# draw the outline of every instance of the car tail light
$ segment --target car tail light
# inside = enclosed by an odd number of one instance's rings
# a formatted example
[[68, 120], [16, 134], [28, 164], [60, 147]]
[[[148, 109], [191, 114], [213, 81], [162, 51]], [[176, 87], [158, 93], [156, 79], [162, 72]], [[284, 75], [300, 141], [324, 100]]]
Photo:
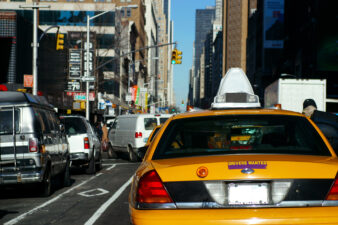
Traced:
[[136, 201], [140, 203], [174, 203], [169, 195], [156, 171], [152, 170], [145, 174], [141, 177], [138, 185], [137, 192]]
[[29, 138], [29, 152], [37, 152], [39, 148], [38, 143], [38, 142], [37, 138]]
[[142, 132], [135, 132], [135, 138], [142, 138]]
[[331, 188], [326, 198], [326, 200], [338, 200], [338, 174], [335, 179], [334, 183]]
[[84, 149], [90, 149], [90, 146], [89, 139], [90, 138], [86, 137], [84, 139]]

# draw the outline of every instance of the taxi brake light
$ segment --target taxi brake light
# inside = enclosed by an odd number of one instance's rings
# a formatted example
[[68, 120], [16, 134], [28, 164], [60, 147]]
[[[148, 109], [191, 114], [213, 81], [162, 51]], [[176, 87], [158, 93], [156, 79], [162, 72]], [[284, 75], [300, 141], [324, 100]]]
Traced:
[[173, 201], [169, 195], [162, 182], [155, 170], [151, 170], [142, 176], [138, 184], [137, 192], [136, 201], [140, 203], [173, 203]]
[[338, 200], [338, 173], [335, 179], [334, 183], [331, 188], [326, 198], [326, 200]]
[[84, 149], [90, 149], [90, 146], [89, 139], [90, 138], [86, 137], [84, 139]]

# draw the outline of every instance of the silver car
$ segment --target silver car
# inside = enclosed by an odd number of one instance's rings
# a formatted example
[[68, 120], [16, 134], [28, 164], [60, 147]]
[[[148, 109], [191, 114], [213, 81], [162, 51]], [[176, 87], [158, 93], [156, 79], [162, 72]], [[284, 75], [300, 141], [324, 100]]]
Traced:
[[70, 159], [67, 140], [64, 132], [64, 128], [56, 115], [54, 108], [42, 97], [20, 92], [0, 92], [0, 185], [37, 183], [41, 189], [41, 196], [49, 196], [52, 191], [52, 178], [59, 178], [65, 187], [71, 185], [69, 168], [70, 166]]

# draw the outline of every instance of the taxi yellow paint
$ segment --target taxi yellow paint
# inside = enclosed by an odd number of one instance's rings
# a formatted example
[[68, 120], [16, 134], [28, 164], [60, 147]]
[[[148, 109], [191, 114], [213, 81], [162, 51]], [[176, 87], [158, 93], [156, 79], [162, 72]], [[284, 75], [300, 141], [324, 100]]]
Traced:
[[[175, 225], [184, 224], [184, 225], [213, 224], [304, 224], [308, 225], [313, 224], [338, 224], [338, 206], [326, 207], [273, 208], [217, 209], [174, 209], [150, 210], [136, 209], [132, 207], [132, 200], [135, 195], [135, 191], [138, 180], [148, 171], [155, 169], [161, 178], [163, 182], [180, 181], [213, 180], [241, 180], [278, 178], [279, 179], [335, 179], [338, 169], [338, 160], [336, 154], [323, 134], [310, 119], [308, 119], [316, 128], [317, 131], [328, 147], [333, 156], [310, 156], [288, 155], [228, 155], [206, 156], [155, 160], [151, 160], [157, 145], [165, 129], [172, 120], [184, 118], [189, 118], [211, 116], [240, 114], [253, 115], [285, 115], [306, 117], [301, 114], [289, 111], [269, 109], [250, 109], [242, 110], [210, 110], [181, 114], [176, 115], [167, 120], [150, 145], [146, 155], [142, 163], [136, 172], [130, 194], [130, 200], [129, 209], [132, 223], [140, 225], [147, 224]], [[238, 172], [238, 169], [231, 169], [233, 165], [241, 164], [242, 163], [250, 163], [263, 165], [264, 168], [256, 170], [255, 174], [245, 174]], [[199, 178], [196, 172], [201, 165], [208, 169], [208, 176], [204, 178]]]
[[130, 213], [132, 216], [131, 221], [133, 224], [144, 225], [204, 225], [218, 225], [220, 224], [225, 225], [229, 224], [236, 225], [252, 225], [256, 224], [263, 225], [320, 225], [336, 225], [338, 220], [337, 212], [338, 207], [309, 207], [307, 208], [270, 208], [262, 209], [258, 208], [254, 209], [214, 209], [186, 210], [135, 210], [134, 208], [130, 208]]

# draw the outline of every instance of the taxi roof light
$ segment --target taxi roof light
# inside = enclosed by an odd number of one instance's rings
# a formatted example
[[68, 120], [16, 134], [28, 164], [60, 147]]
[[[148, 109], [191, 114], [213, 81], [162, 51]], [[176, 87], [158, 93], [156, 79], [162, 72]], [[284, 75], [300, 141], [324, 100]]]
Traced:
[[173, 201], [169, 195], [162, 182], [155, 170], [151, 170], [142, 176], [138, 184], [137, 192], [136, 201], [140, 203], [173, 203]]
[[246, 75], [241, 68], [232, 68], [227, 71], [226, 75], [222, 79], [217, 94], [214, 99], [214, 101], [211, 106], [213, 109], [228, 108], [256, 108], [261, 107], [258, 96], [254, 94], [252, 87]]

